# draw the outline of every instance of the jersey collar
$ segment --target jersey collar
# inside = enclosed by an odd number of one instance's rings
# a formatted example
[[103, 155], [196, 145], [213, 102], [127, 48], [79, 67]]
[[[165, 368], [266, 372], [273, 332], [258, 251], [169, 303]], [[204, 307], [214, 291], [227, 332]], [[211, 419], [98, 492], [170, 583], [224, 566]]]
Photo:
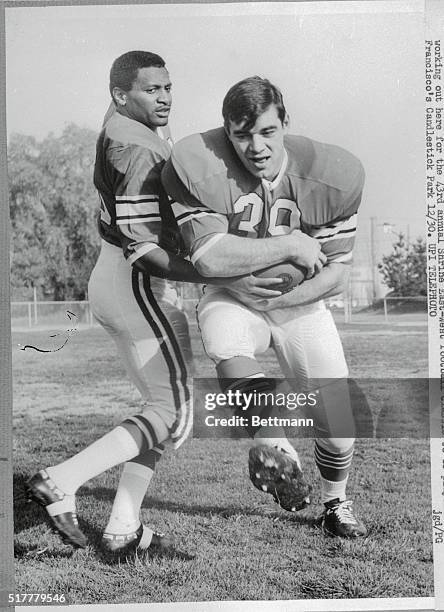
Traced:
[[286, 169], [288, 161], [288, 155], [286, 150], [284, 147], [284, 155], [282, 164], [278, 174], [273, 181], [269, 181], [266, 179], [261, 179], [262, 183], [269, 191], [273, 191], [277, 187], [281, 181]]
[[162, 127], [157, 127], [155, 133], [163, 140], [168, 144], [171, 150], [173, 146], [173, 142], [169, 128], [163, 130]]

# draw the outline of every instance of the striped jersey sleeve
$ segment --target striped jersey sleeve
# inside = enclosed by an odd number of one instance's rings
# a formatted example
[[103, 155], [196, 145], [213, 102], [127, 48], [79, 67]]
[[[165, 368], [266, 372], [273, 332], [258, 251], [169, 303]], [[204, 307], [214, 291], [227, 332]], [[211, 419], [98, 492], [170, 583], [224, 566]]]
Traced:
[[227, 215], [211, 209], [198, 197], [199, 193], [193, 186], [187, 185], [185, 176], [180, 177], [172, 158], [165, 163], [162, 173], [162, 179], [163, 185], [170, 199], [173, 212], [180, 231], [193, 264], [212, 246], [228, 232], [228, 220]]
[[139, 145], [126, 146], [115, 154], [111, 150], [108, 160], [113, 170], [114, 178], [115, 221], [125, 256], [131, 263], [158, 246], [161, 238], [162, 222], [160, 211], [160, 207], [167, 202], [167, 197], [163, 189], [160, 179], [160, 175], [165, 159], [157, 152]]
[[322, 224], [305, 227], [305, 231], [320, 242], [322, 250], [327, 257], [328, 263], [335, 263], [352, 264], [353, 250], [357, 227], [358, 210], [362, 199], [362, 192], [364, 181], [364, 172], [361, 165], [360, 172], [353, 182], [351, 190], [345, 195], [342, 207], [340, 207], [339, 214]]

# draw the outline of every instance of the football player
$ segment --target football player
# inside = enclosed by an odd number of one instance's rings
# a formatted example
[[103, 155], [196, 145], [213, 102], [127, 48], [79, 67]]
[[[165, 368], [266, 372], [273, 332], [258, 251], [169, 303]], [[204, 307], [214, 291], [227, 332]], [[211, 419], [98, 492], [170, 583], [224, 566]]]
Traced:
[[[125, 463], [109, 520], [102, 539], [102, 546], [107, 551], [121, 555], [137, 548], [144, 550], [170, 544], [169, 540], [142, 524], [139, 517], [141, 505], [156, 464], [164, 449], [164, 442], [170, 441], [175, 449], [180, 446], [189, 433], [192, 423], [189, 377], [191, 365], [191, 352], [186, 317], [178, 307], [176, 290], [166, 279], [201, 283], [208, 280], [200, 275], [191, 263], [182, 257], [182, 245], [176, 222], [160, 179], [161, 170], [170, 153], [167, 124], [172, 101], [170, 76], [161, 57], [145, 51], [130, 51], [115, 60], [110, 73], [110, 91], [113, 105], [105, 118], [105, 124], [98, 138], [94, 178], [101, 202], [99, 230], [102, 241], [100, 255], [89, 282], [89, 298], [94, 315], [114, 340], [130, 377], [138, 389], [144, 402], [143, 411], [127, 418], [118, 426], [73, 457], [34, 475], [27, 484], [28, 495], [45, 508], [54, 527], [74, 546], [84, 547], [87, 539], [79, 528], [75, 510], [75, 493], [82, 484], [117, 464]], [[309, 243], [301, 238], [297, 244], [287, 239], [274, 244], [276, 262], [285, 254], [304, 265], [314, 267], [317, 260], [315, 248], [309, 255], [298, 255]], [[278, 279], [223, 279], [219, 282], [243, 289], [257, 296], [276, 296], [278, 292], [267, 288]]]
[[[345, 494], [354, 448], [354, 428], [347, 383], [348, 370], [337, 328], [322, 299], [342, 292], [351, 262], [357, 215], [364, 182], [364, 171], [358, 159], [344, 149], [287, 133], [289, 120], [280, 90], [265, 79], [255, 76], [239, 82], [228, 91], [223, 103], [224, 126], [185, 138], [176, 145], [162, 173], [163, 184], [174, 202], [172, 206], [193, 264], [203, 276], [251, 275], [254, 271], [275, 263], [268, 259], [268, 245], [279, 237], [297, 236], [301, 231], [323, 248], [316, 265], [301, 285], [278, 297], [263, 299], [230, 288], [208, 287], [198, 306], [199, 325], [206, 353], [214, 360], [219, 378], [241, 389], [273, 388], [255, 357], [272, 345], [285, 377], [298, 381], [298, 388], [317, 384], [315, 459], [321, 478], [321, 498], [325, 506], [322, 517], [323, 528], [333, 535], [351, 537], [365, 535], [366, 528], [353, 512], [352, 503]], [[286, 439], [284, 430], [271, 427], [250, 432], [260, 444], [250, 450], [250, 476], [255, 486], [269, 492], [285, 509], [298, 510], [308, 502], [309, 487], [298, 479], [299, 460], [296, 452]]]

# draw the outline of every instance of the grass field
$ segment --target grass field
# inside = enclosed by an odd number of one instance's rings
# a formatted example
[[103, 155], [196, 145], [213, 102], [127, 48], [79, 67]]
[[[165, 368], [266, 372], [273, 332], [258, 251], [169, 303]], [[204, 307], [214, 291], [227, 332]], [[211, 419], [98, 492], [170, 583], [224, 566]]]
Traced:
[[[430, 474], [428, 441], [418, 439], [358, 440], [348, 491], [370, 532], [364, 540], [346, 541], [326, 537], [316, 524], [319, 507], [318, 478], [312, 457], [312, 442], [306, 439], [297, 442], [307, 475], [315, 485], [312, 506], [294, 515], [279, 509], [270, 497], [254, 489], [248, 478], [246, 463], [249, 443], [245, 440], [190, 440], [176, 452], [166, 452], [143, 504], [142, 515], [145, 522], [175, 535], [179, 554], [117, 563], [101, 556], [98, 545], [109, 514], [119, 474], [118, 467], [98, 477], [79, 489], [78, 502], [79, 521], [90, 542], [87, 549], [74, 551], [49, 530], [43, 510], [25, 503], [22, 493], [23, 481], [38, 469], [60, 461], [83, 448], [137, 408], [137, 401], [110, 340], [99, 327], [75, 333], [61, 352], [45, 354], [14, 349], [15, 428], [14, 433], [16, 561], [16, 592], [65, 593], [71, 603], [120, 603], [182, 601], [433, 596], [433, 568], [430, 523]], [[427, 377], [427, 334], [422, 322], [383, 325], [378, 321], [339, 325], [352, 377]], [[193, 326], [193, 341], [198, 376], [213, 376], [212, 364], [207, 361]], [[13, 343], [40, 345], [49, 332], [14, 333]], [[269, 351], [262, 359], [269, 375], [280, 375], [273, 354]]]

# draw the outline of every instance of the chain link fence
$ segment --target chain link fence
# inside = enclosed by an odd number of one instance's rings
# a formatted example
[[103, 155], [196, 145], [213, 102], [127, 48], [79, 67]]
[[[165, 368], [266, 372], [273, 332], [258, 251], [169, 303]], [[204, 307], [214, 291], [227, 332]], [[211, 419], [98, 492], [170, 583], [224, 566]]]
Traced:
[[[395, 323], [400, 322], [425, 324], [427, 320], [427, 298], [420, 296], [395, 297], [387, 296], [370, 305], [366, 301], [342, 295], [325, 300], [328, 307], [332, 312], [337, 321], [346, 323], [373, 322]], [[93, 316], [88, 301], [27, 301], [11, 303], [11, 313], [12, 331], [35, 329], [67, 329], [91, 327], [98, 325]], [[188, 286], [184, 291], [184, 286], [178, 283], [179, 301], [192, 323], [196, 319], [196, 305], [202, 292], [198, 286]]]

